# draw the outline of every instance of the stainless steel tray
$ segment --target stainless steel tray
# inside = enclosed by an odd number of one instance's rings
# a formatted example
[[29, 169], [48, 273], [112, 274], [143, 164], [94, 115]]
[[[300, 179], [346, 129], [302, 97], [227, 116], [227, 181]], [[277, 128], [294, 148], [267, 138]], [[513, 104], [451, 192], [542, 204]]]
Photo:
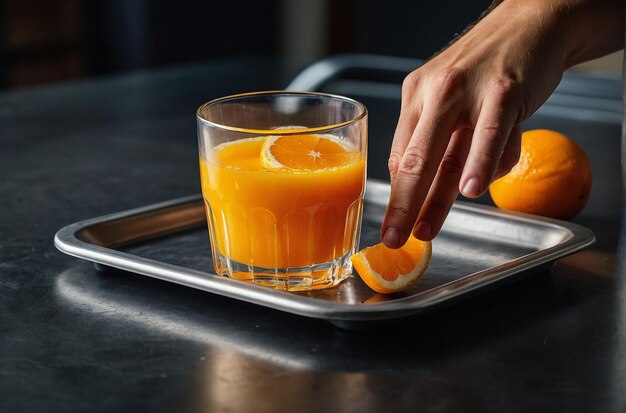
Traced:
[[[198, 195], [174, 200], [75, 223], [59, 230], [55, 236], [55, 245], [62, 252], [100, 264], [144, 275], [303, 316], [324, 319], [342, 328], [361, 328], [427, 311], [508, 280], [547, 268], [556, 260], [591, 245], [596, 239], [591, 231], [573, 223], [502, 211], [488, 206], [458, 202], [453, 207], [440, 234], [433, 242], [433, 256], [427, 272], [412, 289], [395, 295], [381, 295], [371, 291], [355, 274], [336, 288], [303, 293], [278, 291], [214, 275], [202, 198]], [[379, 242], [379, 228], [389, 195], [389, 184], [369, 179], [367, 184], [361, 242], [361, 247]]]

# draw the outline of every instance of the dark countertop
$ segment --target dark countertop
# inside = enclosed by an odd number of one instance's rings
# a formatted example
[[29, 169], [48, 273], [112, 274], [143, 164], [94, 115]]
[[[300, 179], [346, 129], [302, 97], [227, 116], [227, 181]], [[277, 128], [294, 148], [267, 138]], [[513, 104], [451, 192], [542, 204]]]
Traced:
[[553, 268], [388, 329], [355, 333], [341, 330], [323, 321], [303, 318], [127, 273], [99, 274], [92, 264], [57, 252], [52, 241], [57, 229], [80, 220], [199, 192], [194, 111], [203, 101], [229, 93], [284, 87], [299, 68], [261, 59], [238, 60], [139, 73], [112, 78], [0, 94], [0, 412], [40, 411], [192, 411], [299, 412], [458, 411], [624, 411], [626, 407], [626, 284], [620, 244], [621, 186], [619, 168], [619, 135], [594, 141], [590, 156], [610, 169], [596, 173], [598, 195], [576, 221], [594, 230], [599, 241], [593, 247], [557, 262]]

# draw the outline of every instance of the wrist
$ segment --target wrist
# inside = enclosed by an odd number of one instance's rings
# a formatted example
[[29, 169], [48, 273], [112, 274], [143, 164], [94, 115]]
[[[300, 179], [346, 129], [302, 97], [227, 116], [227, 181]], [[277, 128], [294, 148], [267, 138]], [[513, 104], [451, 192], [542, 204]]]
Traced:
[[565, 70], [574, 65], [618, 50], [624, 47], [624, 0], [505, 0], [496, 8], [502, 13], [520, 18], [520, 30], [524, 30], [531, 25], [539, 39], [548, 46], [554, 57], [562, 61], [562, 69]]

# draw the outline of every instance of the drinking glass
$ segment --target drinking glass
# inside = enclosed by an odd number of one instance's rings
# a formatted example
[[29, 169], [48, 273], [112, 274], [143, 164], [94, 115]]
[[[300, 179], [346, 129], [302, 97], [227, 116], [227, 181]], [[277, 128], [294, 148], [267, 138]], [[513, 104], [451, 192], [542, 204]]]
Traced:
[[281, 290], [302, 291], [335, 286], [351, 274], [352, 268], [349, 258], [358, 248], [366, 174], [367, 140], [367, 111], [364, 105], [349, 98], [328, 94], [282, 91], [272, 91], [242, 94], [215, 99], [199, 107], [197, 117], [201, 183], [207, 218], [214, 266], [217, 274]]

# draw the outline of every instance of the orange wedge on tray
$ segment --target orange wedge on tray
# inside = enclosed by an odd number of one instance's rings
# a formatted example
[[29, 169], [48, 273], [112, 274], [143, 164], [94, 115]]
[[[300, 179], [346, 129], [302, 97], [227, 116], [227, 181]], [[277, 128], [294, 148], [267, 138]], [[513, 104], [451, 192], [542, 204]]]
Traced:
[[423, 241], [411, 236], [403, 247], [396, 249], [387, 248], [382, 243], [363, 249], [351, 257], [352, 264], [362, 280], [374, 291], [385, 294], [399, 292], [407, 289], [414, 285], [422, 276], [428, 267], [432, 253], [432, 245], [430, 241]]

